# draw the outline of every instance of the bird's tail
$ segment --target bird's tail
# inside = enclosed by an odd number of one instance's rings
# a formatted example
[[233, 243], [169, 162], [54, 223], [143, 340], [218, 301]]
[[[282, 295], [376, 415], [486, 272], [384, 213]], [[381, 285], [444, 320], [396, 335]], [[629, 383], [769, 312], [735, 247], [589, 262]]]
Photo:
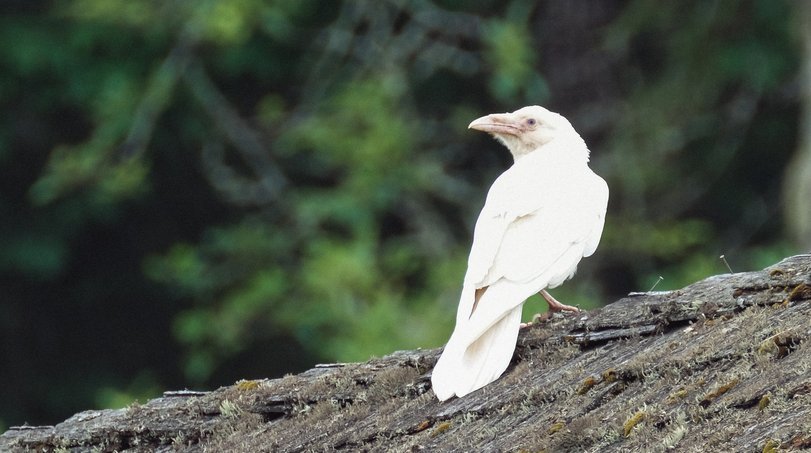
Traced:
[[525, 288], [505, 282], [500, 282], [490, 286], [481, 298], [473, 315], [468, 319], [457, 319], [457, 325], [450, 339], [432, 372], [432, 386], [437, 397], [443, 401], [455, 395], [463, 396], [486, 385], [500, 377], [510, 363], [515, 347], [519, 329], [523, 302], [530, 294], [525, 294]]

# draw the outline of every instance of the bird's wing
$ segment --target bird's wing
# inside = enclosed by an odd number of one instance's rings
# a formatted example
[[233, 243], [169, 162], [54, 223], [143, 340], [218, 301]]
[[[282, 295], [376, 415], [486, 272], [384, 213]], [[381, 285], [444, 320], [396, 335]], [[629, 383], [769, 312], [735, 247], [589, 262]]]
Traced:
[[594, 195], [592, 200], [594, 203], [593, 209], [598, 212], [598, 217], [586, 241], [586, 245], [583, 257], [590, 257], [596, 250], [599, 244], [602, 234], [604, 225], [607, 206], [609, 195], [609, 190], [607, 184], [602, 178], [595, 174], [594, 190]]
[[457, 313], [457, 325], [471, 316], [475, 300], [475, 290], [489, 285], [487, 278], [494, 263], [504, 237], [508, 229], [520, 212], [530, 209], [524, 206], [519, 206], [516, 200], [521, 200], [520, 188], [515, 175], [515, 165], [501, 175], [493, 184], [488, 193], [485, 205], [480, 213], [475, 226], [473, 241], [469, 257], [467, 270], [464, 280], [462, 293]]
[[547, 194], [538, 208], [515, 219], [506, 231], [487, 278], [488, 282], [502, 277], [517, 282], [526, 282], [534, 279], [543, 273], [550, 273], [549, 286], [557, 286], [574, 273], [577, 263], [559, 259], [573, 249], [579, 250], [577, 260], [592, 253], [596, 247], [602, 232], [607, 202], [608, 191], [604, 181], [589, 169], [568, 180], [556, 182], [557, 186], [547, 188]]
[[[546, 271], [571, 247], [583, 247], [583, 256], [587, 256], [594, 252], [602, 232], [608, 196], [608, 188], [604, 181], [590, 170], [586, 170], [574, 178], [569, 173], [565, 179], [554, 175], [545, 178], [505, 173], [494, 184], [477, 222], [464, 285], [476, 288], [481, 288], [505, 277], [513, 281], [526, 281], [534, 278]], [[471, 307], [466, 309], [469, 316]]]
[[541, 182], [542, 178], [527, 177], [526, 170], [516, 164], [498, 177], [489, 190], [485, 204], [476, 222], [471, 250], [468, 261], [468, 268], [464, 281], [478, 288], [486, 286], [486, 278], [495, 262], [506, 233], [517, 219], [540, 210], [549, 203], [551, 195]]

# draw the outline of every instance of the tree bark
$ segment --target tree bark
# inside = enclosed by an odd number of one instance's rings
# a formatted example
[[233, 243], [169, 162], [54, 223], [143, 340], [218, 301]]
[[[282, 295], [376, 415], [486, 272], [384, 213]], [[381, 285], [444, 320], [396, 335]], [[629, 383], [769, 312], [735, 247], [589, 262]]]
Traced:
[[304, 373], [271, 380], [244, 381], [210, 392], [166, 392], [163, 397], [122, 409], [82, 412], [53, 427], [13, 427], [0, 437], [0, 451], [319, 451], [323, 450], [424, 451], [769, 451], [811, 448], [811, 317], [811, 255], [795, 255], [761, 271], [713, 276], [677, 291], [634, 293], [601, 309], [568, 316], [556, 315], [551, 321], [522, 330], [511, 366], [499, 380], [465, 397], [439, 403], [430, 388], [430, 372], [440, 350], [401, 351], [363, 363], [319, 365]]

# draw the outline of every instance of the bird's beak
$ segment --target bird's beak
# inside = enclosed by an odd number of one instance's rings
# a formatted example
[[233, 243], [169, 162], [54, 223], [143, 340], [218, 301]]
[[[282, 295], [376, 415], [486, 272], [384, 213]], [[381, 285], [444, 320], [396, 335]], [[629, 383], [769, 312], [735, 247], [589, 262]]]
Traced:
[[503, 114], [491, 114], [477, 119], [470, 123], [467, 128], [486, 132], [493, 134], [520, 135], [521, 131], [519, 123], [508, 113]]

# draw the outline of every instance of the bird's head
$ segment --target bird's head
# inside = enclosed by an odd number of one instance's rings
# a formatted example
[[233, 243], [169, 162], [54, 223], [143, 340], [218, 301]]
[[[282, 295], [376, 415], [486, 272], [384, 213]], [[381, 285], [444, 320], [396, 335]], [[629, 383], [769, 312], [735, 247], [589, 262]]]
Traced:
[[553, 141], [561, 139], [574, 141], [577, 145], [582, 144], [586, 152], [584, 159], [588, 160], [588, 151], [580, 137], [566, 118], [561, 115], [539, 106], [527, 106], [510, 113], [492, 114], [479, 118], [470, 123], [469, 128], [489, 133], [506, 146], [516, 159], [539, 149]]

